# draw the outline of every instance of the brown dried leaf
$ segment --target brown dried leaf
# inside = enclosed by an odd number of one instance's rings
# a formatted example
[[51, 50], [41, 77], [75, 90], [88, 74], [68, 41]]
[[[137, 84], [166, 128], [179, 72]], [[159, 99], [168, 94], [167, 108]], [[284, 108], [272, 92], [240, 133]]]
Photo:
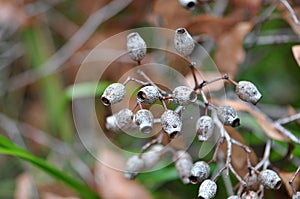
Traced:
[[245, 15], [253, 16], [257, 15], [262, 5], [262, 0], [231, 0], [230, 3], [235, 9], [239, 9], [244, 11]]
[[[288, 193], [291, 197], [293, 194], [293, 192], [290, 183], [289, 185], [289, 180], [291, 180], [291, 179], [294, 174], [294, 172], [284, 172], [280, 171], [279, 174], [285, 187], [288, 192]], [[295, 188], [299, 187], [300, 183], [300, 177], [299, 175], [294, 179], [293, 184]]]
[[[294, 58], [298, 65], [299, 67], [300, 65], [300, 45], [296, 45], [292, 47], [292, 50]], [[300, 29], [300, 26], [299, 27]]]
[[[288, 115], [290, 116], [294, 115], [298, 113], [296, 109], [290, 105], [288, 107]], [[300, 119], [296, 120], [296, 122], [299, 126], [300, 124]]]
[[226, 73], [230, 75], [230, 77], [234, 78], [238, 70], [238, 66], [244, 61], [245, 57], [245, 52], [243, 46], [243, 40], [246, 35], [251, 29], [253, 25], [249, 22], [240, 22], [235, 26], [228, 32], [222, 35], [217, 41], [217, 50], [215, 56], [215, 61], [219, 69], [222, 73]]
[[120, 155], [114, 152], [107, 149], [104, 149], [99, 152], [99, 156], [101, 156], [101, 160], [106, 163], [105, 165], [99, 161], [95, 164], [95, 182], [97, 183], [96, 188], [99, 193], [103, 198], [108, 199], [120, 199], [118, 198], [127, 199], [139, 199], [141, 198], [146, 199], [150, 199], [152, 198], [146, 190], [136, 181], [128, 180], [124, 178], [124, 173], [113, 168], [113, 165], [124, 165], [124, 161]]
[[239, 111], [245, 111], [251, 114], [256, 120], [262, 129], [266, 134], [268, 136], [273, 139], [281, 141], [289, 141], [289, 139], [276, 128], [274, 124], [267, 119], [266, 115], [265, 115], [261, 112], [259, 112], [247, 104], [242, 102], [239, 100], [226, 100], [225, 104], [231, 106], [236, 110]]

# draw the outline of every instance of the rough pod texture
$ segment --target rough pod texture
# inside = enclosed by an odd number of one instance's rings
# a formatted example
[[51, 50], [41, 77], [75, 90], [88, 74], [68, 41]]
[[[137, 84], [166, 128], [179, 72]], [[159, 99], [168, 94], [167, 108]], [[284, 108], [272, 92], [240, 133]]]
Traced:
[[295, 192], [297, 193], [293, 195], [292, 199], [300, 199], [300, 192], [298, 191], [299, 192]]
[[228, 199], [238, 199], [240, 198], [236, 195], [234, 195], [227, 198]]
[[164, 148], [163, 145], [159, 144], [155, 144], [157, 145], [154, 145], [146, 152], [141, 155], [142, 160], [143, 159], [145, 167], [145, 169], [150, 169], [154, 167], [161, 159], [161, 152], [163, 149]]
[[244, 180], [247, 184], [247, 186], [251, 186], [257, 184], [258, 182], [258, 178], [256, 173], [252, 170], [251, 171], [251, 175], [249, 175], [249, 173], [246, 174], [244, 178]]
[[243, 193], [241, 198], [244, 199], [258, 199], [259, 198], [257, 193], [253, 191], [250, 191]]
[[182, 126], [182, 122], [180, 117], [176, 112], [171, 110], [166, 110], [161, 116], [161, 125], [163, 130], [168, 134], [170, 138], [174, 138], [175, 137], [180, 133]]
[[258, 176], [258, 180], [261, 184], [267, 188], [272, 189], [279, 189], [281, 185], [281, 179], [278, 174], [275, 171], [268, 169], [261, 171]]
[[133, 115], [132, 111], [127, 108], [123, 109], [122, 109], [118, 112], [106, 118], [106, 128], [117, 133], [123, 132], [128, 130], [132, 130], [136, 129], [136, 125], [134, 124], [132, 119]]
[[117, 103], [123, 100], [126, 94], [125, 86], [123, 84], [119, 83], [114, 83], [110, 85], [105, 89], [105, 90], [101, 98], [102, 103], [106, 106]]
[[198, 140], [201, 141], [206, 141], [212, 136], [214, 128], [213, 122], [211, 117], [209, 116], [202, 116], [197, 120], [196, 125], [196, 131], [198, 136]]
[[226, 125], [234, 127], [236, 127], [240, 125], [240, 119], [238, 117], [237, 113], [232, 107], [228, 106], [220, 106], [219, 108], [218, 106], [217, 113], [218, 117], [223, 124]]
[[142, 110], [137, 111], [134, 117], [134, 121], [139, 127], [140, 132], [148, 134], [149, 133], [151, 133], [153, 125], [153, 120], [154, 118], [152, 114], [149, 110], [145, 109], [140, 109]]
[[146, 87], [142, 87], [138, 92], [137, 95], [137, 99], [142, 103], [148, 104], [152, 104], [156, 102], [159, 98], [159, 92], [157, 88], [153, 86], [144, 86]]
[[198, 197], [200, 199], [210, 199], [215, 197], [217, 190], [217, 184], [213, 181], [209, 179], [208, 179], [204, 181], [203, 181], [200, 186], [199, 188], [199, 192]]
[[187, 31], [185, 28], [178, 28], [175, 32], [174, 43], [176, 51], [180, 54], [184, 56], [188, 56], [193, 52], [195, 45], [195, 44], [192, 37], [191, 36]]
[[198, 161], [194, 163], [193, 167], [192, 167], [190, 172], [190, 176], [189, 178], [191, 183], [195, 184], [200, 183], [204, 180], [208, 178], [210, 173], [210, 168], [208, 164], [206, 162], [202, 161]]
[[197, 95], [195, 91], [191, 88], [186, 86], [181, 86], [177, 87], [173, 90], [172, 95], [173, 99], [175, 103], [180, 105], [182, 106], [186, 106], [197, 100]]
[[191, 156], [186, 152], [184, 151], [177, 151], [177, 158], [178, 158], [175, 163], [175, 166], [178, 174], [184, 184], [188, 184], [190, 182], [189, 178], [190, 174], [190, 171], [193, 165]]
[[197, 0], [178, 0], [181, 6], [182, 6], [187, 9], [192, 10], [194, 10], [196, 6], [197, 2]]
[[137, 32], [132, 32], [134, 33], [130, 33], [127, 37], [127, 47], [129, 54], [130, 58], [135, 61], [140, 61], [145, 57], [147, 48], [145, 41], [142, 38]]
[[139, 173], [140, 172], [144, 170], [145, 166], [143, 159], [141, 158], [137, 155], [136, 155], [134, 156], [133, 156], [127, 160], [125, 168], [125, 172], [124, 175], [126, 179], [134, 179]]
[[240, 81], [237, 86], [236, 88], [236, 92], [240, 99], [242, 99], [244, 101], [249, 102], [255, 105], [262, 97], [262, 95], [258, 90], [254, 84], [248, 81]]

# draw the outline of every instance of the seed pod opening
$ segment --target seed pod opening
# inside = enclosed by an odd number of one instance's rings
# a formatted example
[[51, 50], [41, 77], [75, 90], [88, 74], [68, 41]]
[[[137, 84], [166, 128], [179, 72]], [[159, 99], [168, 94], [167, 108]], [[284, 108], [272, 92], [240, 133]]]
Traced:
[[125, 169], [124, 177], [127, 179], [134, 179], [139, 173], [139, 172], [143, 171], [145, 167], [144, 160], [137, 155], [135, 155], [133, 156], [127, 160], [126, 164]]
[[257, 193], [253, 191], [248, 191], [244, 193], [243, 193], [241, 198], [244, 199], [258, 199], [259, 198]]
[[105, 90], [101, 98], [102, 103], [106, 106], [117, 103], [123, 100], [126, 94], [126, 90], [124, 85], [120, 83], [114, 83], [110, 85], [105, 89]]
[[244, 101], [249, 102], [255, 105], [262, 97], [262, 95], [254, 84], [248, 81], [240, 81], [236, 87], [236, 92], [240, 99]]
[[194, 10], [196, 6], [197, 2], [196, 0], [178, 0], [181, 6], [182, 6], [187, 9], [192, 10]]
[[143, 109], [142, 109], [138, 111], [137, 112], [134, 117], [134, 121], [139, 127], [140, 132], [147, 134], [152, 132], [153, 122], [154, 118], [152, 114], [149, 110]]
[[154, 167], [161, 159], [161, 152], [164, 147], [160, 144], [155, 144], [157, 145], [154, 145], [146, 152], [141, 155], [142, 160], [143, 159], [145, 167], [145, 169], [150, 169]]
[[175, 32], [174, 43], [176, 51], [180, 54], [184, 56], [188, 56], [193, 52], [195, 45], [194, 41], [192, 37], [187, 31], [185, 28], [178, 28]]
[[141, 103], [150, 104], [154, 104], [159, 98], [159, 92], [157, 88], [153, 86], [147, 86], [143, 87], [139, 90], [137, 94], [137, 98]]
[[197, 95], [195, 91], [191, 88], [186, 86], [181, 86], [177, 87], [173, 90], [172, 95], [173, 99], [175, 103], [180, 105], [182, 106], [186, 106], [197, 100]]
[[199, 188], [198, 198], [201, 199], [210, 199], [214, 197], [215, 197], [217, 190], [217, 184], [213, 181], [209, 179], [206, 179], [206, 180], [202, 182]]
[[193, 167], [192, 167], [190, 172], [190, 176], [189, 178], [191, 183], [194, 184], [200, 183], [204, 180], [209, 177], [210, 172], [210, 168], [208, 164], [206, 162], [202, 161], [197, 161], [199, 162], [194, 163]]
[[261, 184], [267, 188], [272, 189], [279, 189], [281, 185], [282, 182], [280, 177], [279, 176], [275, 171], [268, 169], [261, 171], [258, 176], [258, 180]]
[[220, 106], [222, 107], [218, 107], [217, 112], [218, 117], [223, 124], [226, 125], [234, 127], [236, 127], [240, 125], [240, 119], [238, 117], [237, 113], [232, 107], [228, 106]]
[[177, 158], [178, 158], [175, 163], [175, 166], [178, 174], [184, 184], [188, 184], [190, 182], [189, 178], [190, 174], [190, 171], [193, 165], [191, 156], [186, 152], [181, 150], [179, 151], [177, 151]]
[[161, 121], [162, 129], [168, 134], [170, 138], [174, 138], [180, 133], [182, 126], [182, 122], [180, 117], [176, 112], [171, 110], [166, 110], [161, 116]]
[[206, 141], [212, 136], [214, 128], [213, 121], [211, 117], [207, 116], [201, 116], [197, 121], [196, 125], [196, 129], [199, 141]]
[[127, 37], [127, 47], [129, 54], [130, 58], [135, 61], [140, 61], [145, 57], [146, 53], [146, 51], [147, 47], [145, 42], [142, 38], [137, 32], [132, 32], [134, 33], [130, 33]]

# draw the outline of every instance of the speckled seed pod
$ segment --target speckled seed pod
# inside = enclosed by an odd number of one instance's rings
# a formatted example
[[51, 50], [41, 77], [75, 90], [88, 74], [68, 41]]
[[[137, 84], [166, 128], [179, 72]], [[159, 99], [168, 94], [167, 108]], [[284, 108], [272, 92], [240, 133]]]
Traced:
[[142, 38], [137, 32], [132, 32], [134, 33], [130, 33], [127, 37], [127, 47], [129, 54], [130, 58], [135, 61], [140, 61], [145, 57], [147, 48], [145, 41]]
[[195, 44], [192, 37], [191, 36], [187, 31], [185, 28], [178, 28], [175, 32], [174, 43], [176, 51], [180, 54], [184, 56], [188, 56], [193, 52], [195, 45]]
[[217, 190], [217, 184], [213, 181], [209, 179], [206, 179], [206, 180], [202, 182], [199, 188], [198, 198], [201, 199], [210, 199], [215, 197]]
[[196, 129], [199, 141], [206, 141], [212, 136], [214, 127], [212, 119], [210, 116], [202, 116], [197, 120], [196, 125]]
[[240, 99], [244, 101], [249, 102], [255, 105], [262, 97], [262, 95], [258, 90], [254, 84], [248, 81], [240, 81], [236, 87], [236, 92]]
[[252, 169], [251, 174], [250, 176], [248, 172], [244, 178], [245, 183], [246, 182], [248, 187], [254, 185], [258, 183], [258, 178], [256, 173], [255, 173]]
[[162, 129], [168, 134], [170, 138], [174, 138], [180, 133], [182, 126], [182, 122], [180, 116], [175, 112], [171, 110], [166, 110], [161, 116], [161, 121]]
[[145, 109], [138, 110], [134, 117], [134, 121], [139, 127], [140, 132], [148, 134], [149, 133], [151, 133], [153, 125], [153, 120], [154, 118], [152, 114], [149, 110]]
[[146, 152], [141, 155], [141, 157], [143, 160], [145, 164], [145, 169], [150, 169], [154, 167], [161, 159], [161, 152], [164, 147], [160, 144], [155, 144], [157, 145], [154, 145]]
[[239, 199], [239, 197], [235, 195], [231, 196], [230, 196], [226, 199]]
[[192, 10], [194, 10], [196, 6], [197, 2], [197, 0], [178, 0], [181, 6], [182, 6], [187, 9]]
[[193, 165], [191, 156], [186, 152], [181, 150], [179, 151], [177, 151], [177, 158], [178, 158], [175, 163], [175, 166], [178, 174], [184, 184], [188, 184], [190, 182], [189, 178], [190, 174], [190, 171]]
[[240, 125], [240, 119], [238, 117], [237, 113], [232, 107], [228, 106], [220, 106], [222, 107], [218, 107], [217, 112], [218, 117], [224, 125], [233, 126], [231, 127], [236, 127]]
[[116, 114], [116, 125], [117, 125], [119, 129], [124, 130], [128, 129], [133, 122], [133, 113], [130, 109], [126, 108], [121, 110], [117, 113]]
[[159, 92], [157, 88], [153, 86], [147, 86], [143, 87], [139, 90], [137, 94], [137, 98], [141, 103], [150, 104], [154, 104], [159, 98]]
[[123, 84], [119, 83], [114, 83], [110, 85], [105, 89], [105, 90], [101, 98], [102, 103], [106, 106], [117, 103], [123, 100], [126, 94], [125, 86]]
[[210, 168], [208, 164], [206, 162], [202, 161], [198, 161], [196, 162], [195, 162], [190, 172], [190, 176], [189, 178], [191, 183], [194, 184], [200, 183], [204, 180], [208, 178], [210, 173]]
[[186, 86], [181, 86], [177, 87], [173, 90], [172, 95], [173, 99], [175, 103], [180, 105], [182, 106], [186, 106], [193, 102], [195, 102], [197, 99], [197, 95], [195, 91], [191, 88]]
[[243, 192], [241, 199], [258, 199], [259, 198], [257, 193], [253, 191], [248, 191], [244, 193]]
[[116, 120], [116, 119], [115, 115], [110, 115], [112, 116], [108, 116], [106, 119], [106, 129], [109, 130], [110, 130], [117, 133], [121, 132], [121, 131], [117, 125]]
[[293, 195], [292, 199], [300, 199], [300, 192], [298, 191], [299, 192], [295, 192], [297, 193]]
[[140, 172], [144, 170], [145, 166], [143, 159], [138, 156], [139, 155], [135, 155], [133, 156], [127, 160], [125, 168], [125, 171], [124, 175], [126, 179], [134, 179], [139, 173]]
[[261, 171], [258, 176], [258, 180], [261, 184], [267, 188], [272, 189], [279, 189], [281, 185], [281, 179], [278, 174], [275, 171], [268, 169]]

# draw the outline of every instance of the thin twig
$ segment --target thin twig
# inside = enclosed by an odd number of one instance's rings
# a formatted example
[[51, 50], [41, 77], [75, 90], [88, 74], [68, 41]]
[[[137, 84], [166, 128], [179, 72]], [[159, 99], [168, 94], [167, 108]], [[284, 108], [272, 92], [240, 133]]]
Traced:
[[298, 113], [294, 115], [288, 117], [282, 118], [276, 121], [276, 123], [278, 123], [282, 125], [288, 123], [289, 123], [296, 120], [300, 119], [300, 113]]
[[295, 11], [294, 10], [291, 6], [287, 0], [280, 0], [280, 1], [288, 10], [289, 11], [292, 18], [295, 23], [295, 24], [300, 25], [300, 22], [297, 16], [296, 15]]

